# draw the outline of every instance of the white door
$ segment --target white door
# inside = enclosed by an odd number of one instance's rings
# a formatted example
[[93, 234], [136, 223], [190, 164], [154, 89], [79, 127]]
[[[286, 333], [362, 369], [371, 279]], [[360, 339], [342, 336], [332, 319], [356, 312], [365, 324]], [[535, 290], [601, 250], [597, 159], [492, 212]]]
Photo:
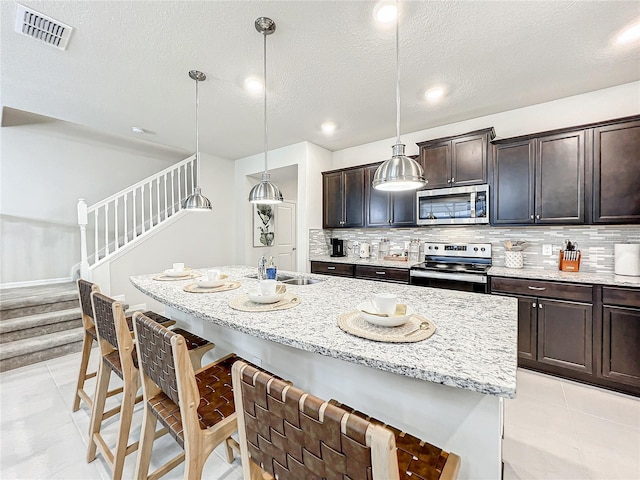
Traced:
[[291, 202], [284, 202], [275, 205], [274, 222], [275, 238], [274, 259], [279, 270], [296, 271], [296, 261], [297, 257], [296, 240], [296, 204]]

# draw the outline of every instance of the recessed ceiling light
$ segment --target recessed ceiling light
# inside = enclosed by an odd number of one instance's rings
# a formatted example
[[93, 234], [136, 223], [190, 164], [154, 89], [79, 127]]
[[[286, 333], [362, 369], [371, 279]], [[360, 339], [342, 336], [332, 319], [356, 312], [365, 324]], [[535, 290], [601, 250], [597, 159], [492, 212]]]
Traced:
[[620, 45], [628, 44], [636, 41], [640, 39], [640, 22], [638, 22], [622, 30], [616, 37], [616, 43]]
[[336, 123], [330, 122], [326, 122], [321, 125], [321, 129], [326, 135], [330, 135], [334, 133], [337, 127]]
[[132, 133], [137, 134], [143, 134], [147, 132], [143, 129], [144, 128], [133, 126], [131, 128]]
[[263, 91], [263, 85], [262, 81], [254, 77], [249, 77], [244, 80], [244, 88], [247, 90], [252, 93], [262, 93]]
[[428, 89], [425, 93], [425, 97], [428, 101], [432, 102], [436, 102], [442, 99], [444, 96], [446, 92], [444, 87], [438, 86], [440, 87], [435, 87]]
[[377, 4], [374, 10], [373, 14], [375, 19], [379, 22], [387, 24], [395, 21], [397, 16], [397, 8], [396, 4], [386, 0]]

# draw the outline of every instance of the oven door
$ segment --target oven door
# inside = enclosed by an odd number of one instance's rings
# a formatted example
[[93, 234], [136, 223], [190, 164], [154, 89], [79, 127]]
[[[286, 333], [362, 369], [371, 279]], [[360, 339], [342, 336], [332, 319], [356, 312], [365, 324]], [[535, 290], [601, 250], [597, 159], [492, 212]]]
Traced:
[[417, 269], [410, 269], [410, 284], [413, 285], [447, 289], [480, 293], [488, 293], [488, 287], [487, 276], [482, 274], [455, 273], [436, 271]]

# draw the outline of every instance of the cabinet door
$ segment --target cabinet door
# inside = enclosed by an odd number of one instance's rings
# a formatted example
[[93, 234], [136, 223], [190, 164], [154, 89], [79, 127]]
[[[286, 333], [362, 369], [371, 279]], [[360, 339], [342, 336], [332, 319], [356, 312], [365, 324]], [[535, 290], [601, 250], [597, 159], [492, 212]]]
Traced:
[[[389, 201], [390, 193], [383, 191], [374, 189], [371, 183], [378, 167], [378, 165], [366, 167], [365, 172], [366, 189], [365, 187], [366, 196], [366, 226], [373, 227], [384, 227], [389, 226], [391, 219], [389, 208]], [[415, 192], [411, 192], [413, 193], [415, 198]]]
[[343, 226], [348, 227], [364, 227], [364, 168], [357, 168], [342, 172], [344, 180], [344, 207], [345, 217]]
[[538, 362], [590, 374], [593, 370], [592, 339], [592, 306], [585, 304], [553, 300], [538, 301], [538, 324], [537, 357]]
[[425, 178], [428, 180], [427, 189], [447, 187], [451, 186], [450, 182], [451, 176], [451, 141], [420, 147], [420, 161], [424, 171]]
[[576, 132], [554, 135], [537, 139], [536, 180], [536, 205], [535, 209], [536, 223], [584, 223], [584, 184], [585, 132], [581, 130]]
[[636, 121], [602, 127], [594, 129], [594, 158], [593, 223], [640, 223], [640, 121]]
[[452, 171], [451, 186], [457, 186], [482, 184], [487, 182], [487, 135], [474, 135], [453, 140], [451, 149], [452, 151]]
[[535, 298], [527, 297], [518, 297], [518, 357], [523, 359], [536, 360], [537, 326], [537, 302]]
[[343, 226], [343, 199], [342, 176], [342, 172], [334, 172], [330, 173], [323, 173], [323, 228], [337, 228]]
[[416, 192], [412, 190], [410, 191], [391, 192], [389, 195], [390, 199], [390, 208], [391, 226], [397, 227], [406, 226], [416, 226], [417, 202]]
[[492, 193], [492, 204], [491, 208], [492, 224], [521, 224], [534, 223], [534, 164], [534, 142], [525, 141], [511, 144], [496, 145], [494, 152], [494, 175]]
[[339, 263], [329, 262], [311, 261], [311, 273], [325, 274], [337, 276], [353, 277], [355, 269], [353, 264]]
[[634, 386], [640, 386], [640, 309], [603, 306], [603, 347], [602, 376], [618, 382]]

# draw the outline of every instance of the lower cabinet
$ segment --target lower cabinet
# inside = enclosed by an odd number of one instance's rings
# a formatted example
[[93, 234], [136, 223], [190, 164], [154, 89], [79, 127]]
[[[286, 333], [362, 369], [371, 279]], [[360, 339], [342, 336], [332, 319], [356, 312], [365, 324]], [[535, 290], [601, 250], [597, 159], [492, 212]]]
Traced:
[[355, 265], [355, 278], [370, 279], [382, 281], [409, 284], [409, 269], [403, 268], [398, 268], [380, 267], [360, 265]]
[[640, 387], [640, 290], [622, 288], [602, 287], [602, 362], [598, 373], [600, 377], [631, 386]]
[[354, 265], [352, 264], [328, 262], [312, 261], [311, 264], [311, 273], [335, 275], [335, 276], [354, 277]]

